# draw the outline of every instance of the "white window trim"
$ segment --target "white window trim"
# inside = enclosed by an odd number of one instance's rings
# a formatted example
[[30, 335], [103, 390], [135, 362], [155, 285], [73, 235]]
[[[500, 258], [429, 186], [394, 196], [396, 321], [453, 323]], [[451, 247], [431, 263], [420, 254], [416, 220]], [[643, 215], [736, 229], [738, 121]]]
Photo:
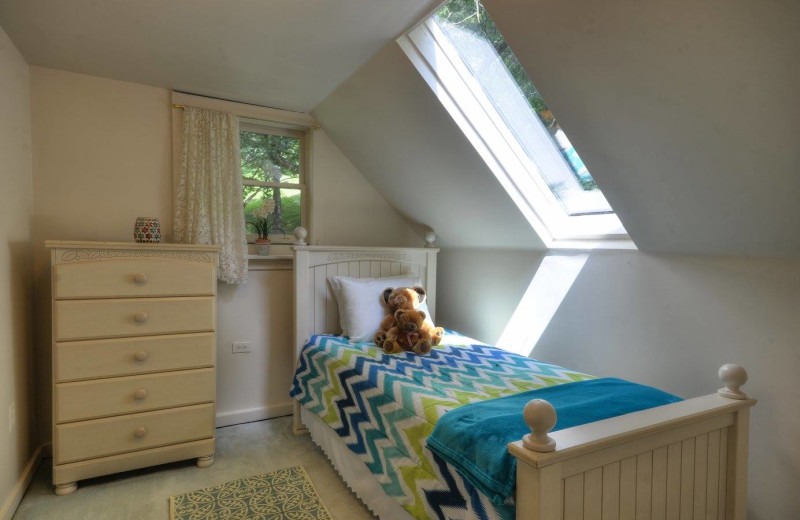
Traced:
[[[579, 249], [609, 248], [614, 249], [636, 249], [616, 214], [568, 215], [547, 185], [536, 164], [531, 161], [501, 117], [433, 19], [427, 19], [397, 40], [399, 44], [445, 108], [482, 158], [548, 248]], [[543, 135], [537, 145], [546, 151], [540, 153], [556, 167], [561, 164], [552, 157], [557, 151], [550, 141], [548, 135]]]
[[[269, 128], [270, 133], [278, 133], [283, 131], [301, 133], [303, 137], [303, 163], [301, 167], [301, 182], [305, 186], [301, 193], [301, 222], [308, 232], [306, 241], [312, 244], [314, 224], [312, 203], [313, 183], [313, 140], [314, 132], [321, 129], [319, 123], [309, 114], [278, 109], [173, 91], [171, 95], [172, 109], [173, 186], [177, 180], [180, 167], [180, 154], [183, 114], [183, 107], [188, 106], [236, 114], [240, 117], [240, 128], [255, 127]], [[287, 230], [287, 236], [271, 235], [270, 239], [275, 238], [276, 242], [285, 243], [293, 243], [292, 230]], [[297, 184], [279, 183], [282, 187], [297, 189]], [[245, 229], [249, 232], [249, 226]]]

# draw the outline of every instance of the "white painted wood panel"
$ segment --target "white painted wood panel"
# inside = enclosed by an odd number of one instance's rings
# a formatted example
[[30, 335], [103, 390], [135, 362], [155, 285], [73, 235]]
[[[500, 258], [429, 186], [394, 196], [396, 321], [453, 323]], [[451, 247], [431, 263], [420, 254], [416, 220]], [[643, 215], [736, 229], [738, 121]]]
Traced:
[[727, 500], [726, 501], [727, 489], [727, 463], [728, 451], [727, 447], [728, 443], [729, 432], [727, 427], [720, 432], [720, 449], [719, 472], [718, 508], [718, 517], [723, 520], [726, 516]]
[[340, 275], [340, 270], [347, 270], [347, 264], [341, 263], [339, 264], [330, 264], [326, 266], [325, 300], [326, 304], [326, 321], [325, 330], [330, 331], [338, 331], [339, 327], [338, 318], [338, 306], [327, 279], [331, 277]]
[[636, 457], [629, 457], [621, 461], [620, 486], [620, 520], [635, 520], [636, 490]]
[[[678, 520], [725, 519], [720, 509], [726, 495], [720, 480], [726, 472], [726, 462], [723, 457], [725, 439], [728, 435], [727, 427], [687, 438], [577, 473], [566, 473], [562, 481], [563, 497], [563, 515], [565, 520]], [[593, 454], [587, 454], [586, 458], [603, 459]], [[581, 466], [573, 462], [574, 467]]]
[[705, 519], [716, 520], [718, 515], [719, 465], [720, 461], [719, 457], [720, 431], [716, 431], [708, 433], [708, 468], [706, 498], [706, 510]]
[[680, 517], [680, 494], [681, 462], [681, 443], [676, 442], [667, 447], [668, 452], [667, 457], [667, 499], [666, 516], [667, 520], [678, 520]]
[[700, 519], [705, 517], [706, 502], [708, 459], [707, 447], [708, 443], [708, 435], [701, 435], [695, 438], [695, 457], [694, 480], [694, 509], [693, 518]]
[[603, 482], [603, 468], [599, 467], [585, 472], [584, 485], [584, 520], [602, 520]]
[[666, 520], [667, 489], [667, 463], [668, 447], [662, 447], [653, 451], [652, 472], [652, 514], [651, 516], [652, 520]]
[[576, 474], [565, 479], [564, 490], [564, 495], [565, 499], [564, 506], [564, 520], [583, 520], [584, 494], [584, 474]]
[[681, 477], [680, 500], [680, 520], [692, 520], [693, 512], [694, 484], [694, 466], [695, 444], [694, 439], [687, 439], [682, 442], [681, 453]]
[[637, 456], [636, 489], [636, 520], [651, 520], [652, 494], [652, 468], [653, 452], [646, 452]]
[[614, 462], [603, 466], [602, 515], [602, 520], [618, 520], [620, 509], [619, 505], [620, 489], [620, 462]]
[[328, 298], [327, 267], [323, 265], [314, 268], [314, 284], [315, 310], [314, 329], [317, 331], [327, 331], [326, 327], [327, 323], [326, 314]]

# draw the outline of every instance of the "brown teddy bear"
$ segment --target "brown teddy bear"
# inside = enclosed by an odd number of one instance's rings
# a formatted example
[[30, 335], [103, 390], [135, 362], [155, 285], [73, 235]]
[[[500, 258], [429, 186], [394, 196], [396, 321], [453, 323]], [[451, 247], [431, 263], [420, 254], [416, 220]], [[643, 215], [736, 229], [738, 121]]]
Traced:
[[386, 332], [383, 348], [386, 353], [397, 353], [407, 351], [411, 351], [417, 354], [424, 355], [429, 353], [433, 344], [433, 338], [430, 325], [425, 323], [426, 313], [419, 310], [398, 309], [394, 315], [394, 326]]
[[394, 326], [395, 314], [397, 310], [415, 310], [425, 300], [426, 294], [424, 288], [417, 286], [412, 287], [386, 288], [382, 293], [381, 298], [383, 303], [387, 309], [386, 315], [381, 322], [379, 329], [374, 338], [374, 342], [377, 346], [382, 347], [386, 337], [386, 333]]
[[[379, 330], [374, 337], [374, 343], [381, 348], [386, 338], [386, 333], [395, 326], [395, 313], [399, 310], [415, 310], [425, 301], [426, 295], [425, 289], [419, 285], [414, 287], [386, 288], [382, 294], [382, 299], [387, 308], [387, 314], [381, 322]], [[433, 337], [433, 345], [439, 345], [444, 331], [440, 326], [428, 331]], [[432, 328], [428, 325], [428, 329]]]

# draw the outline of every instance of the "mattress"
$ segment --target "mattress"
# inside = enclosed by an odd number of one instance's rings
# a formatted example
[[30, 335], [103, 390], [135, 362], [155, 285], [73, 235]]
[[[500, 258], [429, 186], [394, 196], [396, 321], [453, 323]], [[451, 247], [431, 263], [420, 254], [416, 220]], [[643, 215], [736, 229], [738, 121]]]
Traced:
[[513, 499], [501, 505], [495, 504], [467, 481], [445, 461], [426, 447], [426, 439], [439, 419], [448, 411], [463, 405], [555, 385], [591, 379], [591, 376], [514, 354], [458, 335], [449, 334], [426, 357], [409, 354], [386, 354], [372, 343], [351, 343], [345, 338], [327, 335], [314, 335], [301, 353], [291, 392], [304, 408], [304, 412], [313, 414], [334, 431], [351, 453], [358, 457], [386, 494], [411, 516], [420, 520], [437, 519], [510, 519], [514, 517]]

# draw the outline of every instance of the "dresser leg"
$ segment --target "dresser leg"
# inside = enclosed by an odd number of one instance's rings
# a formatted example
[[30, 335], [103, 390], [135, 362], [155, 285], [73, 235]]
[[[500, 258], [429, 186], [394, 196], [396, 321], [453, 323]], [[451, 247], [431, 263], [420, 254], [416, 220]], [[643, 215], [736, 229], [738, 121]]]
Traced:
[[213, 454], [208, 456], [200, 457], [197, 460], [197, 467], [200, 468], [205, 468], [209, 467], [213, 464], [215, 459], [215, 455]]
[[76, 491], [78, 486], [77, 487], [77, 482], [68, 482], [70, 483], [58, 484], [55, 487], [55, 494], [58, 496], [63, 496], [68, 495]]

